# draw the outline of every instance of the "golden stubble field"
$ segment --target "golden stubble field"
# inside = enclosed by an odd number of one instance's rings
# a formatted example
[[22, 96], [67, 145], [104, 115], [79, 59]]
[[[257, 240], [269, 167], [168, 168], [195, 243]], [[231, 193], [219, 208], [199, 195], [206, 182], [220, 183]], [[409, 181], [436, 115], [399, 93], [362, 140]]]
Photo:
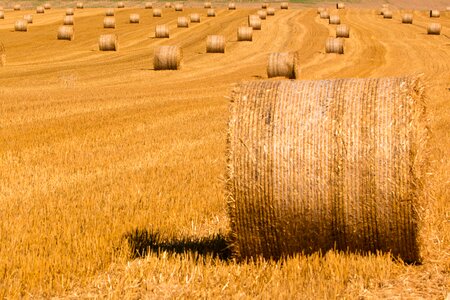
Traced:
[[[136, 7], [116, 10], [116, 30], [103, 29], [104, 8], [87, 8], [75, 11], [75, 41], [56, 41], [57, 28], [61, 25], [65, 9], [55, 7], [38, 16], [29, 2], [22, 2], [24, 11], [11, 11], [12, 2], [0, 2], [5, 8], [5, 19], [0, 21], [0, 40], [6, 48], [7, 62], [0, 70], [0, 298], [47, 297], [116, 298], [303, 298], [307, 299], [366, 298], [443, 299], [450, 290], [450, 175], [450, 16], [441, 0], [428, 5], [441, 9], [442, 32], [439, 36], [426, 36], [426, 25], [431, 21], [426, 10], [414, 10], [414, 25], [400, 24], [401, 13], [415, 8], [415, 2], [391, 1], [394, 18], [387, 21], [376, 13], [382, 2], [348, 4], [347, 9], [338, 11], [328, 5], [351, 29], [351, 38], [345, 42], [345, 55], [324, 54], [325, 38], [334, 35], [334, 27], [318, 17], [314, 5], [294, 5], [263, 22], [263, 30], [254, 33], [253, 42], [236, 42], [236, 30], [260, 5], [238, 3], [236, 11], [228, 11], [224, 4], [216, 6], [217, 18], [206, 18], [206, 11], [199, 2], [181, 12], [163, 8], [163, 18], [153, 18], [150, 10]], [[265, 261], [238, 263], [229, 257], [225, 239], [229, 230], [224, 189], [226, 162], [225, 155], [229, 97], [235, 82], [265, 78], [268, 53], [298, 50], [300, 79], [325, 79], [347, 77], [377, 77], [420, 74], [427, 84], [430, 124], [433, 133], [431, 155], [429, 223], [425, 229], [427, 244], [424, 265], [410, 266], [394, 261], [387, 255], [358, 256], [333, 252], [296, 257], [277, 262]], [[181, 71], [153, 71], [153, 50], [159, 45], [180, 45], [185, 53]], [[99, 52], [97, 42], [100, 34], [110, 31], [119, 34], [120, 52]], [[205, 54], [205, 41], [208, 34], [224, 34], [227, 40], [225, 54]], [[202, 23], [176, 29], [176, 16], [201, 12]], [[32, 12], [34, 19], [27, 33], [13, 31], [14, 20]], [[169, 24], [171, 39], [154, 39], [155, 24]], [[128, 24], [129, 13], [141, 14], [141, 24]]]

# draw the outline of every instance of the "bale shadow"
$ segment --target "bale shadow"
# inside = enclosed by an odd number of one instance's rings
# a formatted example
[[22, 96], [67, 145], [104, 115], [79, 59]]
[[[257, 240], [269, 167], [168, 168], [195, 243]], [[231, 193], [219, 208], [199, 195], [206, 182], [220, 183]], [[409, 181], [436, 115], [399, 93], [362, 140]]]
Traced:
[[149, 231], [146, 229], [142, 229], [136, 228], [136, 229], [125, 234], [124, 236], [131, 250], [131, 258], [134, 259], [143, 257], [150, 253], [154, 253], [158, 255], [163, 252], [166, 252], [174, 254], [180, 254], [189, 253], [194, 254], [197, 259], [201, 258], [204, 259], [208, 256], [213, 258], [217, 258], [223, 261], [227, 261], [231, 259], [232, 253], [229, 244], [224, 236], [220, 234], [216, 234], [208, 237], [188, 237], [168, 239], [163, 239], [160, 235], [158, 231]]

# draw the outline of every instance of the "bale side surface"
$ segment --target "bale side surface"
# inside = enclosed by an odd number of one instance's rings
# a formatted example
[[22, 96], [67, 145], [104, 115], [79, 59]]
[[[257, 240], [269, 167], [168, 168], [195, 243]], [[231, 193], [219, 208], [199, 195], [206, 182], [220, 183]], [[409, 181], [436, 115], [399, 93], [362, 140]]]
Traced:
[[177, 27], [187, 28], [189, 27], [189, 23], [188, 18], [183, 16], [184, 17], [178, 17], [177, 22]]
[[325, 47], [326, 53], [332, 53], [343, 54], [344, 52], [344, 44], [342, 39], [336, 38], [329, 38], [326, 40], [326, 44]]
[[208, 35], [207, 37], [206, 48], [206, 52], [209, 53], [224, 53], [225, 51], [225, 37], [222, 35]]
[[158, 8], [153, 8], [152, 13], [153, 17], [162, 17], [162, 10]]
[[15, 25], [15, 31], [21, 31], [25, 32], [27, 31], [27, 27], [28, 23], [27, 21], [23, 19], [18, 19], [20, 20], [16, 20]]
[[154, 61], [154, 70], [176, 70], [180, 69], [181, 62], [182, 58], [182, 52], [179, 46], [160, 46], [155, 50]]
[[389, 252], [407, 262], [420, 262], [420, 214], [425, 206], [424, 192], [426, 165], [427, 125], [422, 84], [415, 78], [383, 78], [379, 79], [346, 79], [315, 81], [270, 80], [242, 83], [233, 92], [228, 134], [227, 161], [227, 189], [232, 248], [235, 257], [242, 259], [262, 257], [274, 259], [301, 252], [310, 253], [332, 249], [362, 253], [381, 251]]
[[102, 51], [118, 51], [118, 46], [119, 48], [117, 35], [113, 34], [104, 34], [106, 35], [101, 35], [99, 39], [99, 50]]
[[296, 79], [295, 70], [295, 54], [291, 52], [282, 52], [280, 53], [271, 53], [269, 56], [267, 68], [267, 74], [269, 78], [276, 77], [285, 77], [291, 79]]
[[74, 15], [74, 9], [72, 8], [67, 8], [66, 11], [66, 16], [70, 16]]
[[113, 17], [105, 17], [103, 21], [103, 27], [106, 28], [112, 28], [114, 29], [116, 25], [115, 18]]
[[169, 38], [169, 27], [166, 25], [156, 25], [155, 30], [155, 37], [158, 38]]
[[347, 25], [343, 24], [336, 26], [336, 38], [349, 38], [349, 27]]
[[253, 28], [248, 26], [239, 26], [237, 32], [237, 40], [240, 41], [252, 41]]
[[437, 23], [429, 23], [427, 27], [427, 33], [433, 35], [440, 35], [441, 29], [442, 28], [441, 24]]
[[261, 20], [259, 16], [257, 15], [249, 15], [248, 18], [248, 25], [254, 29], [252, 30], [261, 30]]
[[402, 23], [407, 24], [412, 24], [413, 20], [413, 15], [411, 14], [404, 14], [402, 17]]
[[74, 19], [73, 15], [66, 15], [63, 20], [63, 25], [74, 25]]
[[58, 30], [57, 37], [58, 40], [67, 40], [72, 41], [74, 38], [74, 30], [72, 26], [60, 26]]

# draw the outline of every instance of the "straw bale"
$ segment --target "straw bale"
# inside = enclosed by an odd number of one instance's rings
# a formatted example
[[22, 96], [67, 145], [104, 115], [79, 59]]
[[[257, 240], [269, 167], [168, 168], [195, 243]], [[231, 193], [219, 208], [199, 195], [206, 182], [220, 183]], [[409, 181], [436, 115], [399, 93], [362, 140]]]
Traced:
[[189, 26], [189, 21], [187, 17], [181, 16], [182, 17], [178, 17], [177, 22], [177, 27], [182, 28], [188, 28]]
[[207, 12], [207, 17], [215, 17], [216, 15], [215, 9], [211, 8], [212, 9], [208, 9]]
[[45, 13], [45, 10], [43, 6], [40, 6], [36, 7], [36, 12], [37, 14], [41, 14]]
[[162, 10], [158, 8], [153, 8], [152, 13], [154, 18], [155, 17], [162, 17]]
[[261, 20], [259, 16], [257, 15], [249, 15], [248, 18], [248, 25], [254, 29], [252, 30], [261, 30]]
[[275, 8], [271, 7], [269, 7], [265, 10], [267, 11], [267, 16], [274, 16], [275, 14]]
[[336, 38], [349, 38], [349, 27], [347, 25], [343, 24], [336, 26]]
[[384, 9], [383, 14], [384, 19], [392, 19], [392, 11], [389, 10], [385, 10]]
[[328, 11], [324, 10], [325, 11], [320, 12], [320, 18], [323, 19], [329, 19], [330, 17], [330, 15]]
[[181, 62], [182, 58], [182, 52], [180, 47], [176, 46], [160, 46], [155, 50], [154, 61], [154, 70], [176, 70], [180, 69]]
[[162, 24], [164, 25], [156, 25], [155, 30], [155, 37], [158, 38], [169, 38], [169, 29], [168, 25]]
[[44, 5], [44, 9], [47, 10], [51, 9], [51, 4], [49, 3], [45, 3]]
[[336, 9], [345, 9], [345, 3], [341, 2], [337, 2], [339, 3], [336, 3]]
[[413, 22], [413, 15], [411, 14], [404, 14], [402, 17], [402, 23], [407, 24], [412, 24]]
[[26, 14], [28, 15], [24, 15], [23, 18], [23, 19], [27, 21], [27, 23], [32, 24], [33, 22], [33, 16], [30, 14]]
[[339, 25], [340, 23], [340, 16], [338, 15], [330, 15], [329, 20], [329, 24]]
[[73, 16], [74, 14], [74, 9], [72, 8], [67, 8], [66, 11], [66, 16]]
[[183, 4], [181, 3], [176, 3], [175, 6], [175, 11], [183, 11]]
[[26, 32], [27, 30], [27, 26], [28, 22], [27, 21], [23, 19], [18, 19], [20, 20], [16, 20], [15, 25], [15, 31], [19, 31]]
[[16, 4], [13, 6], [13, 10], [16, 11], [20, 11], [21, 9], [21, 5], [20, 4]]
[[83, 9], [84, 7], [84, 6], [83, 2], [77, 2], [76, 7], [78, 9]]
[[212, 8], [212, 6], [211, 2], [204, 2], [204, 8]]
[[222, 35], [208, 35], [207, 37], [206, 50], [207, 53], [224, 53], [225, 51], [225, 37]]
[[115, 12], [113, 8], [107, 8], [105, 12], [105, 16], [114, 16], [115, 14]]
[[265, 20], [267, 18], [267, 14], [266, 10], [258, 10], [257, 13], [259, 17], [261, 20]]
[[427, 33], [431, 35], [440, 35], [442, 26], [438, 23], [429, 23], [427, 27]]
[[235, 10], [236, 8], [236, 4], [234, 2], [230, 2], [229, 4], [228, 2], [228, 10]]
[[112, 28], [114, 29], [116, 25], [115, 18], [113, 17], [105, 17], [103, 20], [103, 26], [105, 29], [108, 28]]
[[191, 23], [200, 23], [201, 19], [200, 21], [200, 15], [197, 13], [193, 13], [190, 15], [190, 19]]
[[282, 52], [280, 53], [271, 53], [269, 56], [267, 68], [267, 74], [269, 78], [276, 77], [285, 77], [291, 79], [296, 79], [295, 68], [296, 57], [294, 52]]
[[117, 8], [125, 8], [125, 6], [124, 2], [121, 1], [117, 3]]
[[102, 51], [118, 51], [119, 46], [118, 42], [118, 38], [116, 34], [103, 34], [105, 35], [100, 35], [99, 42], [99, 50]]
[[281, 2], [280, 7], [282, 9], [288, 9], [288, 2]]
[[135, 23], [139, 23], [140, 21], [140, 15], [138, 14], [130, 14], [129, 18], [129, 22], [135, 24]]
[[58, 30], [57, 37], [58, 40], [67, 40], [72, 41], [74, 38], [74, 28], [71, 26], [60, 26]]
[[343, 39], [335, 38], [328, 38], [326, 41], [325, 50], [326, 48], [326, 53], [331, 53], [344, 54], [344, 44]]
[[152, 9], [153, 7], [153, 3], [151, 2], [146, 2], [145, 5], [145, 9]]
[[72, 15], [68, 15], [67, 17], [66, 15], [63, 19], [63, 25], [74, 25], [74, 16]]
[[439, 18], [440, 16], [440, 11], [438, 10], [430, 10], [429, 14], [430, 16], [430, 18]]
[[237, 40], [240, 41], [252, 41], [253, 28], [248, 26], [239, 26], [237, 32]]

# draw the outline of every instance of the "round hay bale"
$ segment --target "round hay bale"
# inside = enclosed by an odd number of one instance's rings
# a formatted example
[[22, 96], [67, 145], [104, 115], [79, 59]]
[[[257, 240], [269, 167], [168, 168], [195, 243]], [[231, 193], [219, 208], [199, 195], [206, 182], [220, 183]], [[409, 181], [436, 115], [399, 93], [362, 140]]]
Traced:
[[407, 24], [412, 24], [413, 22], [413, 15], [411, 14], [404, 14], [402, 17], [402, 23]]
[[212, 6], [211, 2], [204, 2], [204, 8], [212, 8]]
[[13, 10], [16, 11], [20, 11], [21, 9], [21, 5], [20, 4], [16, 4], [13, 6]]
[[269, 56], [267, 68], [267, 74], [269, 78], [276, 77], [285, 77], [291, 79], [296, 79], [295, 68], [295, 53], [291, 52], [282, 52], [280, 53], [271, 53]]
[[249, 15], [248, 18], [248, 25], [254, 29], [252, 30], [261, 30], [261, 20], [258, 15]]
[[349, 27], [347, 25], [343, 24], [336, 26], [336, 38], [349, 38]]
[[207, 10], [207, 17], [214, 17], [216, 16], [215, 9], [211, 9], [213, 8]]
[[152, 9], [153, 7], [153, 3], [151, 2], [146, 2], [145, 5], [145, 9]]
[[325, 11], [320, 12], [320, 18], [323, 19], [329, 19], [330, 17], [330, 15], [328, 11], [324, 10]]
[[450, 10], [450, 6], [447, 6], [446, 9], [448, 13]]
[[259, 10], [258, 9], [257, 14], [261, 20], [265, 20], [267, 18], [267, 14], [266, 10]]
[[209, 53], [224, 53], [225, 51], [225, 36], [221, 35], [208, 35], [207, 37], [206, 48], [206, 52]]
[[28, 15], [24, 15], [23, 18], [23, 19], [27, 21], [28, 24], [32, 24], [33, 22], [33, 16], [30, 14], [26, 14]]
[[4, 11], [4, 10], [3, 6], [0, 6], [0, 11]]
[[440, 35], [441, 31], [441, 24], [437, 23], [429, 23], [427, 27], [427, 33], [431, 35]]
[[[2, 67], [6, 65], [6, 51], [4, 46], [3, 43], [0, 42], [0, 67]], [[0, 10], [0, 12], [3, 12], [3, 10]]]
[[164, 25], [156, 25], [155, 32], [155, 37], [158, 38], [169, 38], [169, 29], [168, 25], [162, 24]]
[[138, 24], [140, 22], [140, 18], [139, 14], [130, 14], [129, 18], [129, 22], [133, 24]]
[[239, 26], [237, 32], [237, 40], [240, 41], [252, 41], [253, 28], [248, 26]]
[[154, 18], [155, 17], [162, 17], [162, 10], [158, 8], [153, 8], [152, 13]]
[[15, 25], [15, 31], [24, 32], [28, 31], [27, 30], [28, 21], [27, 23], [27, 21], [23, 19], [18, 19], [20, 20], [16, 20]]
[[70, 16], [65, 16], [63, 20], [63, 25], [74, 25], [74, 19], [73, 15], [68, 15]]
[[84, 6], [83, 2], [77, 2], [76, 7], [78, 9], [83, 9], [84, 7]]
[[430, 10], [429, 14], [430, 16], [430, 18], [439, 18], [440, 16], [440, 11], [438, 10]]
[[171, 8], [172, 6], [173, 5], [169, 2], [166, 2], [165, 4], [165, 8]]
[[326, 43], [325, 47], [326, 53], [331, 53], [344, 54], [344, 44], [343, 39], [333, 38], [328, 38], [326, 41]]
[[74, 38], [74, 30], [73, 26], [60, 26], [58, 30], [57, 37], [58, 40], [67, 40], [72, 41]]
[[177, 27], [180, 28], [188, 28], [189, 26], [189, 21], [187, 17], [181, 16], [183, 17], [178, 17], [177, 23]]
[[424, 191], [426, 186], [428, 129], [423, 84], [415, 78], [369, 78], [365, 79], [343, 79], [312, 81], [276, 80], [259, 80], [241, 84], [233, 91], [227, 141], [227, 159], [228, 163], [226, 185], [231, 233], [232, 252], [237, 259], [242, 260], [261, 257], [275, 259], [301, 253], [307, 254], [331, 250], [364, 253], [388, 252], [408, 263], [421, 261], [421, 243], [420, 234], [422, 214], [428, 200]]
[[275, 8], [271, 7], [268, 7], [266, 11], [267, 11], [267, 16], [274, 16], [275, 14]]
[[183, 11], [183, 4], [181, 3], [176, 3], [175, 6], [175, 11]]
[[45, 3], [44, 5], [44, 9], [47, 10], [51, 9], [51, 4], [49, 3]]
[[125, 8], [125, 6], [124, 2], [118, 2], [117, 4], [117, 8]]
[[200, 23], [200, 15], [198, 13], [194, 13], [190, 15], [190, 19], [191, 23]]
[[317, 10], [317, 14], [321, 15], [320, 14], [321, 12], [327, 10], [323, 7], [318, 7]]
[[345, 3], [341, 2], [337, 2], [339, 3], [336, 3], [336, 9], [345, 9]]
[[43, 6], [40, 6], [36, 7], [36, 12], [37, 14], [41, 14], [45, 13], [45, 10]]
[[67, 8], [66, 11], [66, 16], [73, 16], [74, 14], [74, 9], [72, 8]]
[[280, 7], [282, 9], [288, 9], [288, 2], [281, 2]]
[[228, 10], [236, 10], [236, 4], [234, 2], [230, 2], [229, 4], [228, 2]]
[[386, 8], [385, 9], [389, 8], [389, 4], [382, 4], [382, 8]]
[[113, 8], [107, 8], [105, 12], [105, 16], [114, 16], [115, 14], [115, 12]]
[[269, 5], [267, 5], [269, 4], [265, 2], [261, 4], [261, 8], [263, 9], [267, 9]]
[[103, 26], [105, 29], [110, 28], [114, 29], [116, 25], [115, 18], [113, 17], [105, 17], [103, 21]]
[[386, 19], [392, 19], [392, 11], [388, 10], [384, 10], [383, 13], [383, 18]]
[[99, 40], [99, 50], [102, 51], [118, 51], [119, 46], [118, 43], [118, 38], [116, 34], [103, 34], [105, 35], [100, 35]]
[[338, 25], [340, 24], [340, 16], [338, 15], [331, 15], [329, 18], [329, 24]]
[[0, 19], [4, 19], [4, 12], [2, 11], [0, 11]]
[[182, 52], [179, 46], [161, 46], [156, 48], [154, 56], [154, 70], [179, 70], [181, 65], [182, 57]]

